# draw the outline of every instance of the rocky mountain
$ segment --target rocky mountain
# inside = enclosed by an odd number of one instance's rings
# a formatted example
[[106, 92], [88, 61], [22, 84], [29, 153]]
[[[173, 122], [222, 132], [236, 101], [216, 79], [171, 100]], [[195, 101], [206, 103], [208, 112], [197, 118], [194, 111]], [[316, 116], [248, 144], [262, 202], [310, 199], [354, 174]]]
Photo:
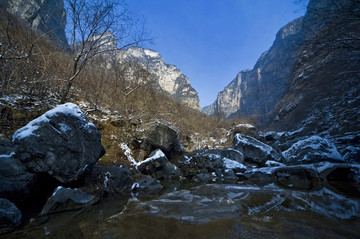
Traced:
[[139, 63], [142, 66], [148, 71], [150, 72], [153, 78], [159, 85], [160, 89], [168, 93], [176, 99], [183, 103], [189, 107], [195, 109], [200, 110], [200, 106], [199, 99], [198, 95], [196, 91], [190, 84], [189, 80], [176, 66], [167, 64], [164, 61], [162, 57], [158, 52], [148, 49], [137, 47], [132, 47], [118, 54], [118, 59], [121, 61], [131, 61]]
[[360, 44], [359, 40], [360, 36], [360, 1], [354, 0], [337, 1], [323, 0], [321, 1], [310, 1], [303, 23], [303, 35], [304, 41], [299, 54], [295, 60], [293, 69], [288, 82], [288, 89], [269, 117], [272, 127], [276, 129], [293, 129], [298, 128], [303, 129], [303, 134], [321, 134], [327, 137], [337, 138], [335, 141], [351, 143], [352, 145], [359, 144], [360, 126], [359, 116], [360, 110], [360, 89], [359, 85], [360, 71], [359, 60]]
[[264, 115], [272, 111], [284, 94], [287, 89], [287, 84], [291, 71], [293, 65], [288, 62], [293, 62], [299, 52], [302, 41], [301, 29], [302, 29], [303, 18], [299, 18], [291, 22], [279, 30], [272, 46], [269, 50], [263, 53], [255, 65], [253, 69], [239, 72], [235, 79], [219, 93], [215, 102], [211, 105], [204, 108], [203, 111], [208, 114], [220, 114], [226, 117], [234, 115], [248, 116], [253, 115]]
[[261, 56], [252, 70], [241, 71], [233, 81], [219, 93], [216, 102], [202, 110], [209, 114], [221, 114], [227, 117], [240, 116], [255, 116], [263, 126], [278, 130], [300, 130], [302, 135], [320, 134], [326, 137], [331, 137], [348, 135], [348, 140], [357, 141], [360, 130], [358, 116], [360, 112], [360, 88], [358, 83], [360, 75], [359, 59], [360, 44], [359, 40], [360, 36], [360, 1], [356, 0], [335, 1], [331, 0], [310, 0], [305, 17], [297, 19], [280, 29], [271, 48]]
[[30, 26], [34, 29], [36, 29], [48, 34], [50, 38], [56, 42], [61, 47], [65, 47], [68, 45], [67, 40], [65, 35], [66, 17], [66, 12], [64, 8], [64, 4], [63, 0], [0, 0], [1, 9], [6, 9], [7, 12], [17, 16], [29, 23]]

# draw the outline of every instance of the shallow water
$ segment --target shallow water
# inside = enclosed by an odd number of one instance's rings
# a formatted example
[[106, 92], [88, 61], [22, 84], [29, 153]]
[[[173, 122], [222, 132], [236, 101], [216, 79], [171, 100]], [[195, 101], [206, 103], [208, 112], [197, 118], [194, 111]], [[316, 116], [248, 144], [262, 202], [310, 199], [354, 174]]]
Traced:
[[308, 192], [285, 190], [273, 185], [261, 187], [241, 185], [217, 184], [208, 184], [194, 187], [186, 186], [171, 188], [159, 195], [147, 196], [133, 195], [127, 198], [111, 197], [92, 207], [80, 212], [71, 212], [55, 214], [48, 217], [38, 218], [21, 230], [4, 236], [4, 238], [134, 238], [275, 238], [360, 238], [360, 198], [350, 198], [325, 188], [318, 191]]

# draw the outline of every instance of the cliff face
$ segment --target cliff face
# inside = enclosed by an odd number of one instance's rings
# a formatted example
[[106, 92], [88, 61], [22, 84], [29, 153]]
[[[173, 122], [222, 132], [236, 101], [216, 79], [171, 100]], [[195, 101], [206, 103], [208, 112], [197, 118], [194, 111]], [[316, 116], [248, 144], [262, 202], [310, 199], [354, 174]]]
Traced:
[[10, 13], [19, 17], [26, 22], [33, 28], [41, 31], [48, 34], [51, 39], [55, 42], [61, 47], [65, 47], [68, 45], [67, 40], [65, 35], [66, 17], [66, 12], [64, 8], [64, 4], [63, 0], [0, 0], [0, 7]]
[[234, 80], [219, 94], [215, 103], [204, 109], [211, 114], [215, 114], [219, 112], [228, 117], [237, 115], [242, 116], [259, 116], [259, 123], [270, 129], [295, 131], [300, 135], [309, 135], [316, 134], [326, 137], [330, 137], [339, 143], [350, 142], [354, 145], [360, 145], [360, 88], [359, 84], [360, 74], [360, 0], [337, 1], [333, 0], [310, 0], [305, 16], [290, 23], [279, 31], [272, 47], [262, 55], [252, 70], [240, 72]]
[[176, 99], [183, 103], [189, 107], [195, 109], [200, 110], [199, 98], [197, 93], [194, 88], [190, 85], [190, 81], [176, 66], [172, 65], [166, 64], [161, 56], [158, 52], [152, 50], [136, 47], [132, 47], [123, 52], [118, 55], [119, 59], [129, 61], [133, 61], [138, 63], [151, 73], [154, 79], [156, 80], [160, 87], [160, 89], [168, 93]]
[[301, 33], [303, 18], [299, 18], [280, 29], [272, 46], [267, 52], [263, 53], [252, 70], [241, 71], [236, 77], [224, 90], [219, 93], [216, 101], [210, 107], [206, 107], [203, 111], [209, 114], [220, 114], [229, 117], [236, 115], [248, 116], [251, 115], [265, 115], [272, 110], [284, 94], [287, 89], [287, 84], [290, 74], [292, 66], [289, 62], [293, 62], [299, 51], [302, 41], [302, 35]]
[[309, 132], [334, 137], [343, 137], [347, 135], [348, 140], [355, 138], [360, 138], [360, 121], [358, 116], [360, 112], [360, 88], [359, 84], [360, 74], [360, 14], [360, 1], [356, 0], [333, 1], [329, 0], [311, 0], [304, 18], [303, 35], [304, 41], [299, 54], [294, 63], [294, 67], [289, 80], [289, 87], [284, 96], [275, 108], [270, 118], [272, 127], [278, 129], [291, 129], [302, 128], [304, 132]]

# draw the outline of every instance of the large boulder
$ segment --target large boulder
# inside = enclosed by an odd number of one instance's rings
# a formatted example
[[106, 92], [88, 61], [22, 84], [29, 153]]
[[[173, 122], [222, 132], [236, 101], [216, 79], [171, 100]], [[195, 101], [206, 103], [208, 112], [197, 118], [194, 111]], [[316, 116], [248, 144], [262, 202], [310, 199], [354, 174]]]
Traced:
[[289, 165], [305, 164], [321, 162], [325, 161], [334, 162], [344, 162], [342, 158], [335, 145], [328, 140], [317, 136], [312, 136], [302, 140], [300, 140], [292, 145], [289, 149], [283, 152], [285, 159], [285, 163]]
[[59, 185], [54, 191], [52, 195], [48, 200], [42, 210], [40, 215], [45, 215], [55, 213], [67, 211], [77, 210], [91, 205], [97, 202], [96, 198], [78, 189], [65, 188]]
[[176, 177], [180, 176], [180, 170], [176, 166], [169, 162], [165, 154], [159, 149], [150, 154], [150, 157], [141, 162], [137, 163], [136, 167], [138, 171], [146, 175], [150, 175], [158, 179], [164, 179], [169, 178]]
[[263, 167], [268, 160], [275, 161], [282, 161], [283, 157], [281, 154], [276, 151], [270, 146], [261, 142], [255, 138], [238, 133], [239, 134], [236, 134], [233, 140], [234, 147], [237, 151], [238, 150], [244, 154], [245, 160], [246, 161], [257, 165]]
[[165, 154], [169, 155], [180, 150], [180, 148], [178, 136], [178, 132], [173, 129], [169, 126], [162, 123], [157, 122], [147, 127], [142, 133], [140, 137], [142, 142], [140, 147], [149, 154], [153, 151], [157, 149], [161, 149]]
[[0, 235], [6, 233], [13, 231], [14, 229], [20, 225], [22, 217], [22, 214], [20, 210], [11, 202], [6, 199], [0, 198]]
[[12, 158], [10, 153], [10, 155], [0, 155], [0, 197], [8, 198], [8, 199], [16, 201], [21, 200], [25, 200], [29, 196], [34, 185], [36, 181], [37, 177], [34, 173], [27, 172], [26, 168], [18, 159]]
[[48, 173], [62, 183], [70, 183], [76, 181], [86, 173], [98, 160], [105, 152], [104, 148], [101, 144], [101, 135], [93, 124], [88, 121], [78, 106], [71, 103], [67, 103], [56, 107], [29, 123], [24, 127], [15, 132], [12, 139], [13, 143], [16, 147], [16, 157], [30, 170], [37, 173]]

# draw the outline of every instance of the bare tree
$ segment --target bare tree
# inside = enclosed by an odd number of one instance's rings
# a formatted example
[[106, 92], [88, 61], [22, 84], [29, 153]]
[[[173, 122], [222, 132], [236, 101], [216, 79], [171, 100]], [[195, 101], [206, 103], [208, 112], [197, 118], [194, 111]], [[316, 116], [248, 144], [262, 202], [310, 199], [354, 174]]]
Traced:
[[65, 5], [68, 16], [67, 34], [68, 34], [71, 53], [74, 55], [71, 73], [64, 85], [61, 97], [61, 103], [64, 103], [74, 81], [87, 65], [91, 64], [93, 59], [98, 55], [107, 53], [133, 46], [138, 45], [146, 40], [146, 34], [143, 27], [137, 28], [137, 23], [130, 18], [125, 4], [118, 0], [65, 0]]

